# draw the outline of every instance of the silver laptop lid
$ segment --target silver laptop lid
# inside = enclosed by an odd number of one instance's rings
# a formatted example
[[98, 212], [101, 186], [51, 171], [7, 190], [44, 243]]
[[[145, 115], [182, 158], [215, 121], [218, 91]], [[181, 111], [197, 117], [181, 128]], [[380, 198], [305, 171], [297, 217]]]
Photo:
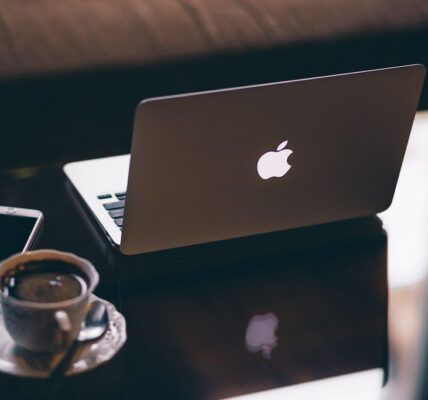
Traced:
[[401, 67], [179, 96], [166, 97], [143, 101], [136, 110], [121, 251], [127, 255], [269, 232], [373, 214], [386, 209], [391, 203], [425, 75], [425, 68], [419, 65]]

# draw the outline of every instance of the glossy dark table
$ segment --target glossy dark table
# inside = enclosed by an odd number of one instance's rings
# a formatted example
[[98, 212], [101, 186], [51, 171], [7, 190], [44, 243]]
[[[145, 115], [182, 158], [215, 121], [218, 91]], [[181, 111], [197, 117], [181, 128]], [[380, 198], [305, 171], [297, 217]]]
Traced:
[[[128, 341], [119, 354], [109, 363], [85, 374], [65, 379], [31, 380], [0, 374], [0, 393], [20, 399], [220, 399], [382, 367], [387, 380], [389, 355], [388, 328], [388, 293], [399, 309], [401, 291], [388, 288], [387, 268], [388, 241], [395, 224], [390, 222], [386, 233], [379, 219], [372, 217], [315, 227], [132, 257], [123, 256], [109, 244], [68, 183], [60, 165], [6, 172], [0, 176], [0, 204], [41, 209], [45, 215], [44, 229], [36, 248], [52, 248], [73, 252], [92, 261], [100, 273], [101, 281], [96, 293], [114, 303], [127, 319]], [[402, 336], [395, 335], [396, 343], [401, 343]]]

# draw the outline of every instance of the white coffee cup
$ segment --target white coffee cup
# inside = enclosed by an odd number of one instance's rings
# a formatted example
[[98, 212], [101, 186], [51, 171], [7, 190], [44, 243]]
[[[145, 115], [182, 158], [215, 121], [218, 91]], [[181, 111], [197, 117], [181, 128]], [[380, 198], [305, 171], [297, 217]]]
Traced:
[[[99, 281], [99, 276], [92, 263], [73, 254], [54, 250], [36, 250], [15, 255], [0, 263], [0, 295], [3, 318], [6, 329], [17, 345], [25, 349], [36, 352], [52, 353], [63, 350], [71, 344], [77, 337], [86, 314], [89, 299]], [[7, 275], [12, 273], [20, 266], [35, 262], [43, 261], [59, 261], [70, 265], [79, 271], [79, 275], [86, 281], [86, 289], [77, 296], [67, 300], [47, 303], [24, 300], [8, 295], [2, 283]]]

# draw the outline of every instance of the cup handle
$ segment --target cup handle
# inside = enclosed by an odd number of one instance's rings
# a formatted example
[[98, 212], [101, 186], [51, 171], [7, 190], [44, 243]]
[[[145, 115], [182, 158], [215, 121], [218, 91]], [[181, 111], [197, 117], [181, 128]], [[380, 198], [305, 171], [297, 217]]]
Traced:
[[69, 343], [69, 340], [71, 333], [72, 328], [70, 319], [67, 313], [68, 312], [62, 311], [64, 310], [59, 310], [54, 313], [54, 317], [58, 327], [61, 333], [60, 349], [65, 349]]

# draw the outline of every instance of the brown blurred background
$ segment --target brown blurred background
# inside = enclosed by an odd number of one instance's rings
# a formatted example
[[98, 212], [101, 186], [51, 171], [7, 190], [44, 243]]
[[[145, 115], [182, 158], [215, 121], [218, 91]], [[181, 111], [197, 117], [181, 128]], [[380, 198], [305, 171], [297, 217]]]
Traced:
[[[34, 0], [30, 1], [0, 0], [0, 123], [2, 146], [1, 169], [95, 157], [129, 152], [134, 110], [139, 101], [148, 97], [276, 81], [412, 63], [428, 63], [428, 2], [424, 0], [138, 0]], [[425, 88], [420, 108], [428, 108], [428, 94]]]

